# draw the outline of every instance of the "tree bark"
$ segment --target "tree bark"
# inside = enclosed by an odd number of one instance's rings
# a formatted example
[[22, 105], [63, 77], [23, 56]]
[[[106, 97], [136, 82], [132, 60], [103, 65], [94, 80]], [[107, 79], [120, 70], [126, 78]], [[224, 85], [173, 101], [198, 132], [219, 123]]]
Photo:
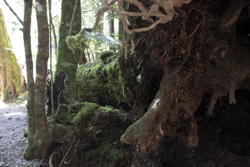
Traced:
[[45, 90], [47, 74], [47, 66], [49, 54], [49, 32], [48, 27], [47, 10], [46, 1], [42, 0], [36, 0], [36, 15], [37, 19], [38, 37], [38, 50], [36, 64], [36, 71], [37, 71], [35, 84], [34, 109], [35, 110], [33, 118], [35, 122], [35, 133], [30, 136], [32, 139], [31, 145], [29, 145], [25, 152], [24, 157], [27, 159], [33, 159], [42, 158], [45, 154], [47, 150], [49, 144], [50, 138], [49, 134], [45, 109], [45, 94], [46, 96]]
[[31, 26], [32, 4], [32, 0], [24, 0], [24, 19], [23, 36], [25, 52], [26, 66], [27, 78], [28, 94], [27, 105], [28, 129], [28, 145], [33, 145], [33, 141], [32, 137], [35, 132], [35, 128], [34, 109], [34, 94], [35, 96], [34, 86], [33, 67], [33, 63], [31, 45], [31, 38], [30, 34]]
[[119, 19], [119, 25], [118, 36], [120, 41], [123, 41], [124, 38], [122, 37], [125, 35], [123, 27], [123, 24], [121, 19]]
[[[59, 39], [58, 54], [57, 61], [56, 74], [55, 83], [57, 83], [59, 79], [63, 72], [65, 75], [64, 82], [64, 86], [65, 87], [60, 90], [59, 91], [56, 85], [54, 85], [55, 89], [55, 93], [54, 100], [56, 102], [58, 101], [58, 97], [61, 91], [63, 91], [65, 100], [67, 101], [71, 101], [76, 99], [76, 73], [78, 61], [78, 56], [79, 56], [77, 52], [73, 53], [73, 51], [68, 48], [66, 43], [66, 39], [68, 35], [73, 35], [77, 34], [81, 29], [81, 10], [80, 5], [77, 5], [75, 13], [75, 16], [72, 16], [74, 9], [75, 3], [80, 4], [80, 0], [62, 0], [61, 7], [61, 21], [59, 29]], [[74, 21], [72, 22], [72, 26], [71, 23], [72, 17], [74, 17]], [[70, 27], [71, 25], [71, 33], [69, 34]]]

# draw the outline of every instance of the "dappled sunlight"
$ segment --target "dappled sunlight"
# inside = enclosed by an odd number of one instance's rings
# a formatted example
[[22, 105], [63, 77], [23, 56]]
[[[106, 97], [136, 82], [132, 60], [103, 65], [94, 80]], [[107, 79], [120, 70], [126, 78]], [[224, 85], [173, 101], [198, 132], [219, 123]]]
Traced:
[[157, 109], [157, 108], [160, 104], [160, 99], [158, 98], [154, 100], [152, 107], [152, 109], [155, 109], [153, 110]]
[[2, 101], [0, 101], [0, 109], [2, 109], [10, 107], [10, 106]]
[[16, 112], [14, 112], [3, 114], [4, 117], [8, 117], [17, 116], [25, 116], [26, 114], [24, 112], [20, 111]]

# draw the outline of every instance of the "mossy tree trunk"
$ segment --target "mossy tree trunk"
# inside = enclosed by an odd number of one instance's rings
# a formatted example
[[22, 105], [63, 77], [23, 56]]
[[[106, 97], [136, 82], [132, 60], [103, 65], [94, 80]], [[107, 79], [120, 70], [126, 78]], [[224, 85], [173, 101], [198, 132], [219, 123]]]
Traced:
[[[56, 75], [55, 82], [55, 92], [54, 101], [58, 101], [58, 97], [61, 91], [63, 91], [64, 99], [69, 102], [76, 99], [76, 73], [78, 62], [78, 52], [74, 52], [67, 47], [66, 40], [67, 36], [70, 35], [74, 35], [78, 33], [81, 29], [81, 1], [79, 0], [62, 0], [61, 5], [61, 21], [59, 29], [59, 43], [57, 59]], [[58, 85], [56, 85], [56, 83], [61, 82], [63, 82], [58, 80], [62, 79], [63, 81], [64, 79], [64, 84], [60, 91], [59, 89], [58, 91]], [[75, 7], [75, 3], [77, 3], [76, 9]], [[70, 28], [71, 26], [71, 30], [70, 34], [69, 33]], [[64, 75], [63, 79], [61, 77], [61, 75]], [[73, 18], [73, 23], [72, 20], [72, 16]], [[73, 15], [74, 12], [74, 17]]]
[[48, 28], [47, 9], [47, 5], [46, 1], [42, 0], [36, 0], [36, 15], [37, 19], [38, 37], [38, 50], [36, 64], [36, 79], [35, 84], [34, 107], [34, 113], [32, 116], [32, 118], [35, 123], [35, 129], [34, 133], [30, 134], [29, 133], [29, 137], [33, 141], [30, 143], [25, 151], [24, 156], [27, 159], [31, 159], [42, 158], [45, 154], [47, 150], [49, 144], [50, 138], [49, 134], [45, 109], [45, 94], [46, 94], [45, 90], [47, 74], [47, 65], [49, 54], [49, 32]]
[[21, 73], [21, 71], [18, 65], [17, 60], [12, 50], [11, 42], [6, 29], [3, 14], [1, 8], [0, 11], [0, 99], [3, 100], [10, 100], [8, 99], [18, 96], [21, 92], [22, 94], [24, 83], [24, 79]]

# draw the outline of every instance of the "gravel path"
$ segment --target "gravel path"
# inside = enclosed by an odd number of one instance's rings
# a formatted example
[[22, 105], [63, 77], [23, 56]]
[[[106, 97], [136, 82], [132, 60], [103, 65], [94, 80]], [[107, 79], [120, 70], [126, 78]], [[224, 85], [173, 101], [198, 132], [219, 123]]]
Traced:
[[0, 167], [35, 167], [37, 166], [35, 162], [29, 162], [25, 160], [24, 160], [22, 155], [25, 147], [26, 147], [26, 139], [24, 136], [24, 129], [27, 129], [26, 116], [26, 106], [23, 102], [23, 104], [15, 105], [8, 105], [1, 102], [0, 103]]

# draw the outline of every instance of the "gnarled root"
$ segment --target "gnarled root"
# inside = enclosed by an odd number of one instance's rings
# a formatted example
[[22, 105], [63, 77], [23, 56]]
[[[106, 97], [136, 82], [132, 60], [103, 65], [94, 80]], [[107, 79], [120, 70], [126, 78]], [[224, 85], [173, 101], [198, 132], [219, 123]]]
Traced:
[[124, 143], [132, 145], [137, 145], [140, 149], [140, 153], [144, 153], [148, 152], [148, 149], [152, 147], [160, 138], [163, 134], [162, 125], [164, 118], [161, 113], [160, 107], [162, 102], [162, 96], [160, 91], [159, 90], [155, 98], [151, 104], [148, 111], [147, 112], [143, 117], [138, 120], [133, 124], [127, 128], [126, 132], [121, 136], [121, 142]]
[[[143, 117], [138, 120], [127, 129], [125, 133], [121, 137], [121, 142], [132, 145], [137, 145], [139, 148], [141, 153], [146, 153], [152, 149], [157, 143], [163, 135], [180, 137], [184, 144], [190, 147], [194, 147], [198, 146], [199, 138], [197, 133], [198, 127], [196, 121], [193, 116], [194, 112], [198, 107], [201, 101], [202, 95], [201, 91], [194, 87], [190, 89], [190, 84], [188, 80], [184, 81], [184, 79], [179, 76], [175, 76], [166, 83], [166, 78], [162, 80], [160, 88], [156, 96], [153, 101], [150, 105], [148, 110]], [[185, 130], [177, 134], [177, 130], [183, 125], [183, 122], [186, 122], [185, 126]], [[183, 94], [180, 92], [186, 92]], [[183, 111], [185, 112], [178, 112]]]

